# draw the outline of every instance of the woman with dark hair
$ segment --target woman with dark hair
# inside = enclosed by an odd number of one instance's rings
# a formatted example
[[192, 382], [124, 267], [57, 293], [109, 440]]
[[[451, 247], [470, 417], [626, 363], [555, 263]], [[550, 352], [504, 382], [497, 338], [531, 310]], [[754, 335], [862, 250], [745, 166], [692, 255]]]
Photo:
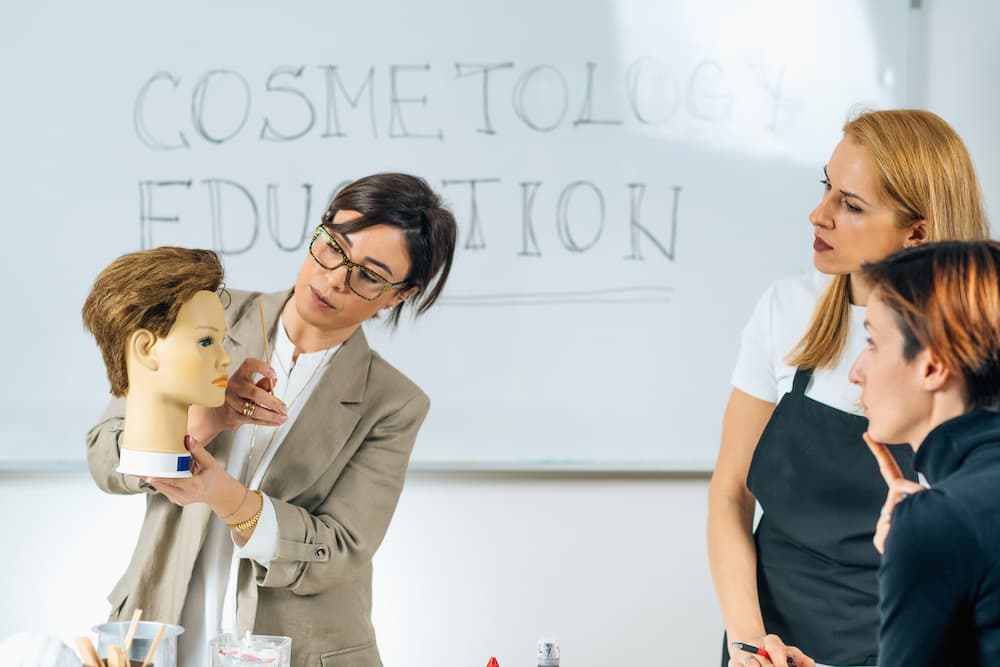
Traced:
[[[418, 316], [434, 304], [443, 289], [452, 264], [457, 231], [454, 219], [424, 180], [404, 174], [376, 174], [351, 183], [338, 193], [314, 232], [292, 291], [269, 294], [230, 290], [225, 346], [237, 369], [230, 377], [223, 406], [216, 408], [191, 407], [188, 422], [194, 476], [189, 479], [138, 478], [116, 473], [124, 414], [122, 401], [113, 401], [87, 438], [89, 469], [100, 488], [111, 493], [148, 493], [147, 509], [139, 540], [127, 571], [110, 595], [113, 619], [128, 618], [134, 609], [143, 608], [145, 617], [186, 627], [179, 641], [179, 665], [207, 665], [207, 641], [219, 631], [292, 636], [292, 665], [381, 665], [371, 621], [372, 559], [384, 536], [401, 492], [414, 439], [430, 405], [426, 394], [369, 348], [360, 325], [383, 310], [394, 327], [408, 303]], [[257, 299], [262, 303], [271, 355], [267, 360]]]
[[867, 344], [851, 369], [851, 380], [861, 386], [861, 401], [869, 422], [866, 438], [883, 465], [889, 460], [882, 443], [912, 443], [914, 468], [925, 476], [931, 488], [904, 498], [891, 498], [883, 512], [883, 521], [892, 518], [880, 571], [880, 666], [885, 667], [1000, 665], [1000, 374], [1000, 244], [993, 241], [935, 243], [897, 254], [863, 269], [872, 287], [866, 320]]

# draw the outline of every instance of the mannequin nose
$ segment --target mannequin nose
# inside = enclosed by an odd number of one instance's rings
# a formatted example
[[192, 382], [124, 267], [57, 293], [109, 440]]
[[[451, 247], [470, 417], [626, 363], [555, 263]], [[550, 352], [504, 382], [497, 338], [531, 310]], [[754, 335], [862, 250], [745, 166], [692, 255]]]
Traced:
[[226, 352], [222, 346], [220, 346], [221, 354], [217, 361], [217, 367], [223, 370], [227, 369], [230, 365], [232, 360], [230, 356]]

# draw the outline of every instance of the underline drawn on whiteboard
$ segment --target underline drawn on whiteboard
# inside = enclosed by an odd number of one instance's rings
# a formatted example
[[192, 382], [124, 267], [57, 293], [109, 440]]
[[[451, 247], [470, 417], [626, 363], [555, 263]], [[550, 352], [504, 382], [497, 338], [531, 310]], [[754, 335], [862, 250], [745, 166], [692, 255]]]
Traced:
[[466, 307], [544, 305], [575, 304], [579, 303], [594, 304], [617, 304], [622, 305], [635, 304], [670, 303], [673, 289], [667, 286], [635, 286], [631, 287], [609, 288], [594, 290], [551, 292], [521, 292], [468, 295], [445, 295], [439, 301], [442, 305]]

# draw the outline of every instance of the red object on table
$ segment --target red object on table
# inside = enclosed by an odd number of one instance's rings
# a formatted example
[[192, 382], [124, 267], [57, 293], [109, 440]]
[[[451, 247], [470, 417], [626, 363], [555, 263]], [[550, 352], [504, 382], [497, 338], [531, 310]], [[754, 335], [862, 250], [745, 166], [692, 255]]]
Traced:
[[497, 657], [491, 657], [488, 662], [486, 666], [487, 667], [499, 667], [499, 664], [496, 658]]

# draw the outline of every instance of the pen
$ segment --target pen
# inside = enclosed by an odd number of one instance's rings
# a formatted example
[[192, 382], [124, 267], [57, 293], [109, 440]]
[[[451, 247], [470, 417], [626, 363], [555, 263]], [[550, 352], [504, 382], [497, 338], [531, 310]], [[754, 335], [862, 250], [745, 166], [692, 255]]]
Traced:
[[[766, 650], [747, 643], [739, 642], [731, 642], [731, 646], [737, 649], [764, 657], [770, 660], [770, 656]], [[791, 657], [786, 657], [787, 664], [795, 666], [795, 663]]]

